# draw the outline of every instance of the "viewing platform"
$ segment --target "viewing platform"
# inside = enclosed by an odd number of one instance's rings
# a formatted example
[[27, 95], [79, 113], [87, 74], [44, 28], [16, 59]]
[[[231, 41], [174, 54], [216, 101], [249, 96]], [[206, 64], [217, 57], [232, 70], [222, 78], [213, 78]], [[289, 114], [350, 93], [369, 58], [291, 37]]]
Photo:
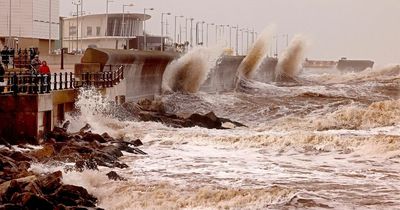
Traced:
[[109, 65], [98, 69], [94, 72], [86, 71], [87, 72], [76, 71], [80, 73], [67, 72], [55, 73], [46, 75], [38, 74], [29, 74], [22, 71], [16, 72], [8, 72], [1, 77], [4, 81], [0, 87], [0, 136], [14, 144], [22, 140], [27, 141], [33, 144], [37, 143], [39, 138], [42, 138], [45, 133], [52, 130], [56, 123], [61, 122], [65, 119], [65, 113], [74, 110], [74, 103], [78, 93], [79, 88], [89, 87], [93, 87], [100, 90], [109, 89], [118, 84], [124, 79], [124, 65]]

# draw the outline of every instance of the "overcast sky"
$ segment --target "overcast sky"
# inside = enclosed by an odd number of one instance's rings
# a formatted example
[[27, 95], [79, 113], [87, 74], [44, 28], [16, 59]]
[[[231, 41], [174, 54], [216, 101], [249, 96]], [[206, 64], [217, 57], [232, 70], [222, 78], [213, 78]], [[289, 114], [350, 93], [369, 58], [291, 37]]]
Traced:
[[[130, 12], [143, 12], [143, 8], [154, 7], [156, 11], [151, 11], [152, 19], [147, 23], [152, 34], [160, 34], [160, 12], [170, 12], [174, 15], [181, 15], [194, 18], [198, 21], [203, 20], [210, 23], [238, 25], [241, 27], [253, 28], [257, 31], [261, 31], [270, 24], [275, 24], [277, 28], [277, 33], [293, 35], [299, 33], [303, 34], [312, 42], [306, 57], [313, 59], [332, 59], [336, 60], [343, 56], [353, 59], [373, 59], [381, 65], [391, 63], [400, 63], [400, 0], [248, 0], [244, 1], [234, 0], [114, 0], [110, 4], [110, 12], [122, 12], [122, 5], [132, 3], [136, 5], [131, 8], [125, 8]], [[92, 13], [105, 13], [106, 0], [84, 0], [84, 11]], [[61, 0], [60, 15], [69, 16], [74, 9], [70, 0]], [[173, 22], [173, 17], [168, 21]], [[171, 25], [170, 31], [174, 30]]]

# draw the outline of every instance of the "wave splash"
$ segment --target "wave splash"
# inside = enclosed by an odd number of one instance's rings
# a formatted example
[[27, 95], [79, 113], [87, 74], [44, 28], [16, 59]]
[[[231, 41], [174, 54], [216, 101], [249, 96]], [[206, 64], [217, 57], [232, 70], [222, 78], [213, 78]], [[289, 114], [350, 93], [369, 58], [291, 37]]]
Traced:
[[216, 64], [216, 62], [221, 55], [223, 50], [219, 48], [208, 48], [200, 47], [193, 50], [184, 55], [180, 58], [174, 61], [168, 65], [163, 75], [162, 84], [162, 93], [175, 92], [179, 91], [189, 93], [195, 93], [199, 90], [201, 85], [205, 82], [208, 76], [210, 71]]
[[255, 42], [253, 46], [248, 53], [248, 54], [244, 59], [239, 66], [238, 71], [238, 77], [241, 79], [251, 79], [255, 74], [257, 70], [266, 56], [268, 52], [275, 29], [275, 27], [273, 26], [269, 26], [264, 30]]
[[275, 80], [278, 81], [294, 79], [300, 71], [301, 65], [304, 59], [305, 50], [306, 50], [307, 43], [305, 40], [304, 36], [300, 35], [296, 35], [291, 41], [288, 48], [284, 51], [279, 60], [275, 71]]

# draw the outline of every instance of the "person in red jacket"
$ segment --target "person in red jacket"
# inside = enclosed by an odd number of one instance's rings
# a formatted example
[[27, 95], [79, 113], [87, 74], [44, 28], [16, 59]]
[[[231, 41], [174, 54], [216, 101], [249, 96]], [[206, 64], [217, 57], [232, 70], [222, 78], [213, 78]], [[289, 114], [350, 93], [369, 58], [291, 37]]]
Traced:
[[48, 66], [46, 61], [42, 61], [42, 62], [39, 68], [39, 73], [42, 74], [50, 74], [50, 70], [49, 66]]

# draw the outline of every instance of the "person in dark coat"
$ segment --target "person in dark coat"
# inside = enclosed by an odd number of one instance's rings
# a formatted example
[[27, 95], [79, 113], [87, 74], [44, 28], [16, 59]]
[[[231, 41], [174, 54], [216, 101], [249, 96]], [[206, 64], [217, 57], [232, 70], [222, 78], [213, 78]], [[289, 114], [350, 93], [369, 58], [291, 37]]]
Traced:
[[6, 69], [7, 67], [8, 69], [9, 59], [9, 55], [8, 48], [6, 45], [3, 50], [1, 52], [2, 61]]
[[[5, 70], [2, 64], [0, 64], [0, 83], [3, 83], [4, 81]], [[4, 90], [3, 84], [0, 84], [0, 92], [1, 94]]]

